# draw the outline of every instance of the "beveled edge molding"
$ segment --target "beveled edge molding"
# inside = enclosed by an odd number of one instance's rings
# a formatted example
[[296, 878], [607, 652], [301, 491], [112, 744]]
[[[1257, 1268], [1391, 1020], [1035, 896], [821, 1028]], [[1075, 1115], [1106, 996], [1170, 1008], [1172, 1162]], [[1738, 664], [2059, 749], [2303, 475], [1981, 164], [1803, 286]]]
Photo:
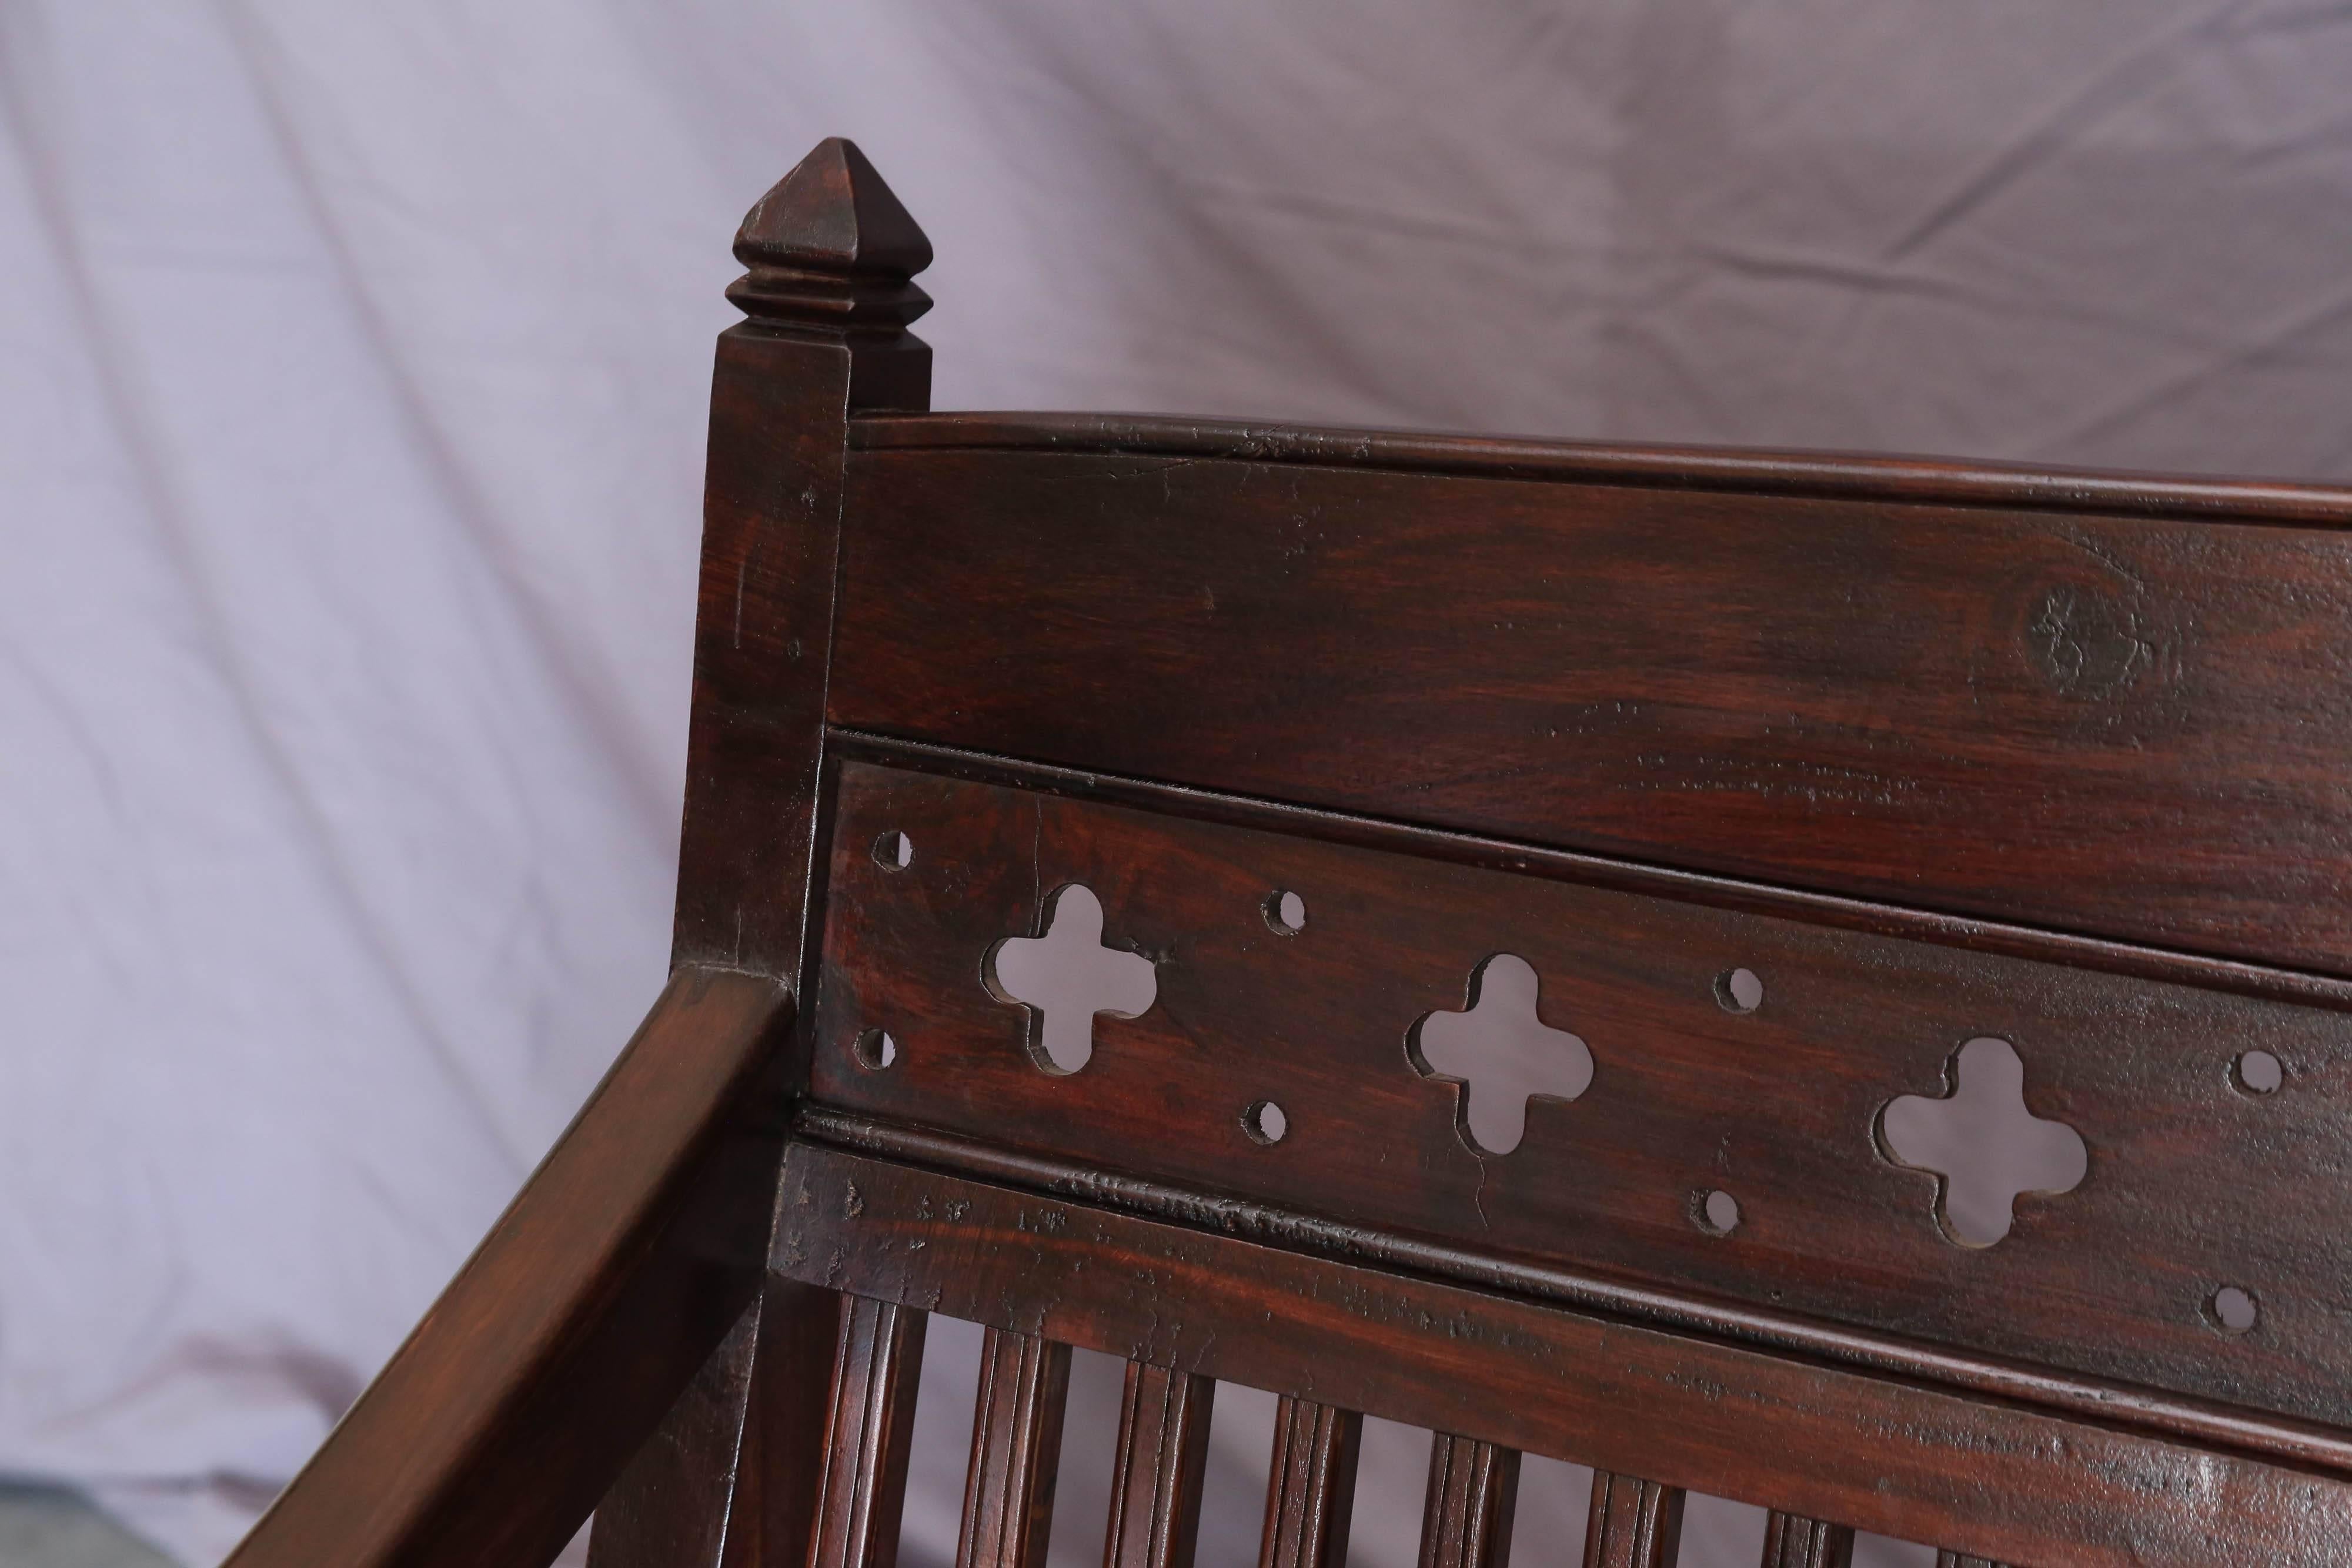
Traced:
[[805, 1102], [795, 1114], [794, 1139], [1172, 1223], [1280, 1249], [1498, 1292], [1678, 1332], [1697, 1333], [1806, 1360], [2000, 1398], [2060, 1415], [2352, 1476], [2352, 1436], [2288, 1417], [2253, 1415], [2213, 1403], [2099, 1379], [2060, 1375], [2028, 1366], [1562, 1268], [1512, 1260], [1234, 1197], [1106, 1171], [1067, 1160]]
[[2311, 483], [2091, 470], [2055, 470], [1994, 462], [1832, 452], [1658, 445], [1287, 425], [1276, 423], [1160, 415], [1006, 411], [875, 415], [851, 421], [852, 451], [987, 450], [1080, 455], [1166, 456], [1552, 482], [2063, 513], [2102, 513], [2154, 518], [2328, 528], [2352, 528], [2352, 489]]

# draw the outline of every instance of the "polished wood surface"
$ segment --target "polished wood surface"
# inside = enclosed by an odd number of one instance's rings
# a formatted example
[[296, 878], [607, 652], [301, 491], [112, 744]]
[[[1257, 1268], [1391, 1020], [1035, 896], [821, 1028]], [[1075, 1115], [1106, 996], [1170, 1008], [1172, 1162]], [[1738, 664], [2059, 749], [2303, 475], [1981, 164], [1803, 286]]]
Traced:
[[1286, 1395], [1278, 1403], [1259, 1568], [1344, 1568], [1347, 1559], [1360, 1444], [1360, 1415]]
[[831, 1291], [772, 1277], [597, 1507], [589, 1556], [591, 1568], [646, 1563], [704, 1563], [746, 1568], [803, 1553], [814, 1532], [840, 1318], [840, 1299]]
[[2011, 1361], [1974, 1357], [1797, 1318], [1733, 1307], [1699, 1297], [1628, 1285], [1606, 1276], [1514, 1260], [1321, 1218], [1218, 1191], [1175, 1186], [950, 1134], [810, 1105], [800, 1112], [797, 1135], [834, 1146], [1029, 1190], [1085, 1196], [1087, 1201], [1187, 1227], [1257, 1239], [1284, 1248], [1717, 1338], [1809, 1362], [1839, 1365], [2042, 1409], [2071, 1418], [2124, 1424], [2146, 1432], [2352, 1476], [2352, 1437], [2340, 1428], [2051, 1371]]
[[2342, 975], [2352, 973], [2352, 533], [2326, 527], [1494, 476], [1234, 457], [903, 445], [854, 454], [832, 722], [856, 729], [1958, 914]]
[[1070, 1347], [1027, 1334], [991, 1327], [984, 1339], [963, 1512], [959, 1533], [957, 1568], [1044, 1568], [1049, 1543], [1070, 1364]]
[[1440, 1432], [1433, 1437], [1418, 1568], [1506, 1568], [1509, 1559], [1521, 1458], [1517, 1450], [1474, 1438]]
[[[2311, 1245], [2308, 1210], [2277, 1202], [2278, 1192], [2335, 1193], [2352, 1091], [2346, 1015], [2333, 1010], [1750, 913], [1219, 823], [1194, 794], [1186, 818], [1031, 789], [853, 761], [841, 763], [812, 1084], [827, 1103], [1151, 1178], [1233, 1191], [1304, 1213], [1926, 1343], [2328, 1423], [2352, 1419], [2352, 1320], [2334, 1249]], [[1940, 1094], [1962, 1042], [1990, 1036], [2013, 1044], [2032, 1113], [2069, 1125], [2087, 1146], [2087, 1176], [2070, 1192], [2019, 1196], [2011, 1230], [1994, 1246], [1958, 1246], [1938, 1217], [1938, 1178], [1890, 1159], [1874, 1129], [1896, 1096]], [[1516, 1149], [1482, 1151], [1461, 1121], [1479, 1089], [1417, 1068], [1409, 1039], [1425, 1019], [1463, 1009], [1475, 971], [1499, 952], [1533, 967], [1543, 1019], [1588, 1046], [1595, 1074], [1580, 1098], [1531, 1101]], [[1034, 1020], [983, 983], [983, 964], [999, 940], [1042, 931], [1055, 891], [1075, 883], [1099, 897], [1108, 944], [1153, 956], [1157, 999], [1137, 1018], [1097, 1017], [1094, 1060], [1069, 1076], [1040, 1071], [1026, 1049]], [[2217, 1333], [2207, 1306], [2216, 1285], [2235, 1281], [2264, 1303], [2261, 1334]], [[2284, 1063], [2289, 1084], [2265, 1095], [2235, 1087], [2232, 1061], [2257, 1046]], [[1269, 1148], [1245, 1135], [1244, 1107], [1265, 1100], [1285, 1109], [1288, 1135]], [[1293, 937], [1270, 930], [1262, 905], [1278, 889], [1303, 895], [1307, 926]], [[1693, 1220], [1693, 1201], [1727, 1190], [1742, 1218], [1728, 1237]], [[1735, 967], [1761, 977], [1762, 1006], [1730, 1011], [1717, 985]], [[899, 1061], [875, 1071], [855, 1051], [865, 1030], [890, 1031]], [[905, 833], [917, 850], [907, 866], [878, 863], [868, 848], [883, 833]]]
[[804, 1137], [788, 1150], [773, 1267], [791, 1277], [1026, 1333], [1163, 1367], [1170, 1376], [1216, 1378], [1327, 1402], [1426, 1428], [1910, 1540], [1976, 1551], [2009, 1563], [2187, 1568], [2223, 1562], [2326, 1562], [2352, 1535], [2352, 1468], [2323, 1469], [1759, 1349], [1294, 1249], [1233, 1214], [1237, 1233], [1118, 1211], [1082, 1183], [1051, 1192], [1003, 1186], [831, 1148]]
[[1111, 1503], [1104, 1560], [1106, 1568], [1191, 1568], [1195, 1552], [1216, 1380], [1154, 1362], [1130, 1360], [1126, 1372], [1111, 1488]]
[[833, 1375], [831, 1410], [823, 1445], [814, 1533], [807, 1559], [809, 1568], [895, 1568], [928, 1317], [923, 1312], [895, 1302], [850, 1295], [841, 1301], [841, 1329]]
[[1768, 1515], [1766, 1536], [1760, 1568], [1851, 1568], [1854, 1542], [1852, 1529], [1774, 1511]]
[[[728, 292], [749, 319], [719, 336], [713, 378], [700, 578], [674, 945], [676, 960], [718, 962], [775, 976], [797, 997], [811, 908], [823, 713], [843, 518], [847, 421], [856, 411], [921, 409], [929, 400], [929, 349], [906, 329], [929, 304], [911, 280], [931, 259], [929, 241], [855, 145], [829, 138], [752, 207], [736, 237], [735, 256], [749, 269]], [[759, 1371], [799, 1366], [809, 1343], [828, 1339], [832, 1303], [789, 1291], [757, 1302], [746, 1342], [708, 1364], [674, 1418], [600, 1510], [594, 1568], [728, 1568], [797, 1553], [812, 1525], [800, 1473], [787, 1462], [816, 1442], [796, 1371], [782, 1385]]]
[[1585, 1555], [1586, 1568], [1673, 1568], [1678, 1551], [1686, 1494], [1680, 1489], [1597, 1470], [1592, 1480]]
[[874, 451], [963, 449], [1302, 464], [1417, 474], [1606, 484], [1688, 491], [1723, 490], [1795, 498], [1853, 499], [2215, 521], [2245, 521], [2341, 528], [2352, 519], [2352, 488], [2336, 485], [2039, 466], [2021, 464], [1875, 454], [1621, 444], [1468, 434], [1306, 427], [1268, 422], [1129, 413], [989, 411], [870, 414], [856, 420], [849, 434], [852, 448]]
[[749, 1302], [759, 1282], [770, 1218], [764, 1174], [774, 1169], [786, 1123], [778, 1074], [791, 1004], [772, 978], [688, 966], [678, 971], [587, 1105], [426, 1317], [231, 1559], [237, 1568], [467, 1568], [551, 1560]]

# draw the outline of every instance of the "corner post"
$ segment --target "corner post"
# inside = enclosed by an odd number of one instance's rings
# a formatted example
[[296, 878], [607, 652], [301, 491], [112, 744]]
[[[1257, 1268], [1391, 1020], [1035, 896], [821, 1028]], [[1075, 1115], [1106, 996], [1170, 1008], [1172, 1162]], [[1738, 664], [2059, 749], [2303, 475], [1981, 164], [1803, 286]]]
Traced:
[[854, 412], [924, 409], [929, 403], [930, 350], [905, 328], [931, 303], [910, 279], [931, 261], [929, 243], [854, 144], [837, 138], [822, 144], [750, 210], [733, 247], [749, 270], [727, 293], [750, 319], [719, 336], [715, 372], [674, 961], [714, 963], [776, 976], [798, 995], [810, 893], [819, 758], [837, 574], [849, 418]]
[[[921, 410], [929, 406], [930, 349], [906, 329], [931, 303], [910, 280], [931, 262], [930, 244], [857, 147], [837, 137], [821, 143], [749, 211], [733, 246], [748, 271], [727, 292], [748, 319], [719, 335], [713, 384], [702, 555], [673, 964], [702, 963], [775, 977], [801, 1001], [814, 925], [822, 741], [839, 566], [849, 419], [856, 412]], [[771, 1280], [600, 1505], [591, 1554], [593, 1568], [708, 1568], [801, 1560], [816, 1500], [801, 1483], [824, 1431], [838, 1301], [830, 1293]], [[794, 1041], [792, 1089], [805, 1083], [805, 1036]]]

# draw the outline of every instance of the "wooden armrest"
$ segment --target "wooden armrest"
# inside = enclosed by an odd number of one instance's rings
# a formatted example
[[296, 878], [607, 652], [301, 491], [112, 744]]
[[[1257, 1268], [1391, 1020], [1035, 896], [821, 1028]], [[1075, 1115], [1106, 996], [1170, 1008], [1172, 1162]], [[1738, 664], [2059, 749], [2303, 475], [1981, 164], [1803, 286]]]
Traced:
[[690, 966], [677, 970], [627, 1049], [476, 1252], [383, 1371], [230, 1559], [236, 1568], [383, 1568], [415, 1564], [541, 1568], [556, 1555], [756, 1291], [761, 1278], [787, 1112], [780, 1047], [792, 1010], [788, 994], [770, 977]]

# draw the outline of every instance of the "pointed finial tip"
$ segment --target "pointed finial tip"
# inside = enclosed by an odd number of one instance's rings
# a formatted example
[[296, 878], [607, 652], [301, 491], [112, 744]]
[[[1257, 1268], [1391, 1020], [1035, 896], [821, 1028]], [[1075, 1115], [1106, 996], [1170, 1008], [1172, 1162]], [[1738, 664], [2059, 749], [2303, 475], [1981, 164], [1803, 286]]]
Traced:
[[851, 141], [835, 136], [823, 141], [751, 207], [733, 245], [736, 256], [753, 270], [772, 267], [903, 281], [925, 269], [934, 257], [929, 240], [870, 162]]

